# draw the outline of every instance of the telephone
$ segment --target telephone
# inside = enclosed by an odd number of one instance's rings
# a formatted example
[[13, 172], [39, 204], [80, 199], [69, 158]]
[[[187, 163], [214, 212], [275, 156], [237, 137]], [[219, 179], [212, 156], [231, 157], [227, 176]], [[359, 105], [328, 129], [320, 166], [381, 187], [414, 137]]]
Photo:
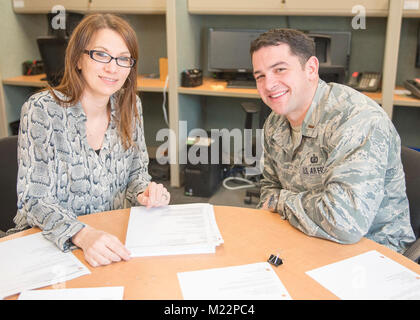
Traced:
[[404, 83], [404, 87], [409, 90], [412, 94], [415, 97], [420, 99], [420, 79], [416, 78], [411, 80], [406, 80]]
[[355, 71], [357, 72], [353, 72], [347, 84], [357, 90], [362, 91], [366, 91], [373, 92], [377, 91], [380, 87], [381, 77], [381, 73], [377, 72], [359, 72]]

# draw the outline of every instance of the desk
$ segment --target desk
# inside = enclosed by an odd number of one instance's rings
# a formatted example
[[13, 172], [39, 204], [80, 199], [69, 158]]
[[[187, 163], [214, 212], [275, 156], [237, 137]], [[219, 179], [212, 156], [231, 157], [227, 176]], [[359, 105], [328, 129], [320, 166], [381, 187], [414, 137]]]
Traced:
[[[307, 236], [294, 228], [277, 214], [266, 211], [246, 208], [214, 206], [217, 223], [224, 240], [224, 244], [216, 248], [216, 254], [181, 255], [133, 258], [129, 261], [95, 268], [90, 267], [84, 259], [83, 252], [79, 249], [73, 251], [76, 257], [87, 265], [92, 273], [66, 282], [65, 288], [108, 286], [124, 286], [124, 299], [183, 299], [177, 276], [177, 272], [183, 272], [247, 264], [266, 261], [270, 254], [279, 252], [284, 264], [274, 269], [293, 299], [338, 299], [334, 295], [308, 276], [304, 272], [372, 250], [377, 251], [420, 274], [420, 266], [396, 252], [365, 238], [353, 245], [342, 245], [329, 241]], [[124, 243], [129, 217], [129, 209], [81, 216], [80, 220], [96, 228], [104, 230], [115, 235]], [[38, 232], [39, 229], [34, 228], [0, 239], [0, 242]], [[17, 299], [16, 294], [8, 299]]]
[[[40, 79], [45, 78], [45, 74], [38, 74], [40, 75], [24, 76], [19, 76], [11, 78], [5, 79], [3, 80], [3, 84], [8, 85], [32, 87], [37, 87], [39, 88], [46, 87], [47, 82]], [[163, 92], [165, 82], [158, 79], [147, 78], [141, 75], [138, 75], [137, 80], [137, 87], [138, 91], [149, 92]]]
[[[228, 97], [251, 98], [259, 99], [260, 97], [256, 89], [243, 88], [227, 88], [227, 81], [210, 78], [204, 78], [202, 86], [192, 87], [179, 87], [177, 92], [184, 94]], [[45, 77], [45, 73], [40, 75], [24, 76], [19, 76], [6, 79], [3, 80], [3, 84], [6, 85], [33, 87], [41, 88], [46, 86], [46, 81], [40, 80]], [[138, 91], [147, 92], [163, 92], [165, 82], [158, 79], [147, 78], [140, 74], [137, 79], [137, 87]], [[393, 101], [394, 105], [413, 107], [420, 107], [420, 100], [409, 96], [394, 94]], [[362, 92], [375, 101], [380, 104], [382, 103], [382, 92]], [[395, 88], [399, 90], [405, 89], [402, 87]]]
[[[210, 78], [203, 78], [203, 84], [200, 86], [190, 88], [184, 87], [179, 87], [178, 90], [179, 93], [196, 95], [217, 96], [231, 97], [250, 98], [255, 98], [259, 99], [260, 97], [256, 89], [244, 88], [227, 88], [227, 81]], [[394, 94], [393, 101], [394, 105], [414, 107], [420, 107], [420, 99], [414, 98], [409, 96], [403, 95]], [[369, 97], [379, 104], [383, 103], [382, 102], [382, 92], [361, 92]], [[403, 87], [397, 87], [396, 90], [403, 90]]]

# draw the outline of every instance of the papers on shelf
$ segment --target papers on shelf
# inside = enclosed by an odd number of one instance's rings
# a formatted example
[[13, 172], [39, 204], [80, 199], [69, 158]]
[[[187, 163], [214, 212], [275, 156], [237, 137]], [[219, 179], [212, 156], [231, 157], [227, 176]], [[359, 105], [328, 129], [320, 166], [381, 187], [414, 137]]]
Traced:
[[306, 272], [311, 277], [338, 297], [342, 299], [356, 299], [360, 300], [379, 299], [420, 299], [420, 276], [414, 272], [374, 250], [373, 250], [348, 259]]
[[291, 300], [290, 295], [270, 265], [266, 262], [222, 268], [209, 269], [205, 270], [177, 273], [184, 300], [229, 300], [233, 299], [248, 300]]
[[223, 243], [223, 239], [217, 226], [212, 205], [195, 203], [197, 204], [175, 205], [155, 208], [135, 207], [131, 208], [126, 238], [126, 246], [131, 252], [131, 257], [186, 254], [215, 253], [215, 247]]
[[32, 289], [42, 287], [69, 280], [90, 273], [90, 271], [70, 252], [64, 253], [57, 248], [54, 244], [44, 238], [41, 233], [34, 234], [0, 243], [0, 256], [2, 260], [0, 264], [0, 299], [20, 292], [24, 290]]
[[97, 287], [95, 288], [71, 288], [63, 289], [41, 290], [31, 290], [23, 291], [19, 296], [19, 300], [123, 300], [124, 287]]

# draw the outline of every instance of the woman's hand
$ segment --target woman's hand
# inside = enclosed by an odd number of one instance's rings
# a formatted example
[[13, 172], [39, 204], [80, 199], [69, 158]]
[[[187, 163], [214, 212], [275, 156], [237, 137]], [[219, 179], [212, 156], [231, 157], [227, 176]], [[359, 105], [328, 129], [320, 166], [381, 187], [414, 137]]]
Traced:
[[100, 230], [98, 230], [89, 226], [86, 226], [72, 237], [72, 242], [83, 250], [86, 261], [92, 266], [95, 267], [103, 265], [107, 265], [113, 262], [117, 262], [123, 260], [130, 260], [130, 253], [126, 247], [115, 236]]
[[143, 193], [140, 193], [137, 197], [138, 202], [142, 205], [148, 208], [168, 205], [170, 201], [170, 194], [165, 187], [161, 184], [156, 184], [155, 182], [151, 182]]

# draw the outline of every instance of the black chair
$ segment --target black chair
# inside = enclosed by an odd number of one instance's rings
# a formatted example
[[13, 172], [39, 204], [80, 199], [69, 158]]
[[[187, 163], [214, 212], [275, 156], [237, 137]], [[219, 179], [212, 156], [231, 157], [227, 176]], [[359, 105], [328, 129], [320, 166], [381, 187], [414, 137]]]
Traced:
[[18, 166], [17, 161], [17, 144], [18, 136], [11, 136], [0, 139], [0, 196], [1, 201], [0, 224], [0, 230], [6, 231], [15, 226], [13, 219], [15, 217], [17, 210], [17, 189], [16, 191]]
[[404, 252], [404, 256], [418, 262], [420, 255], [420, 180], [420, 152], [416, 151], [402, 145], [401, 152], [401, 158], [405, 174], [406, 186], [406, 191], [410, 209], [410, 221], [417, 240]]
[[[241, 105], [242, 107], [246, 113], [245, 125], [245, 129], [252, 129], [253, 119], [253, 115], [260, 112], [261, 108], [260, 104], [253, 102], [242, 102]], [[246, 189], [246, 193], [244, 201], [245, 204], [252, 204], [253, 200], [252, 200], [254, 196], [257, 200], [257, 204], [259, 202], [260, 194], [260, 188], [258, 185], [257, 187], [253, 187], [247, 190]], [[255, 141], [253, 141], [253, 142], [252, 150], [255, 155]]]

